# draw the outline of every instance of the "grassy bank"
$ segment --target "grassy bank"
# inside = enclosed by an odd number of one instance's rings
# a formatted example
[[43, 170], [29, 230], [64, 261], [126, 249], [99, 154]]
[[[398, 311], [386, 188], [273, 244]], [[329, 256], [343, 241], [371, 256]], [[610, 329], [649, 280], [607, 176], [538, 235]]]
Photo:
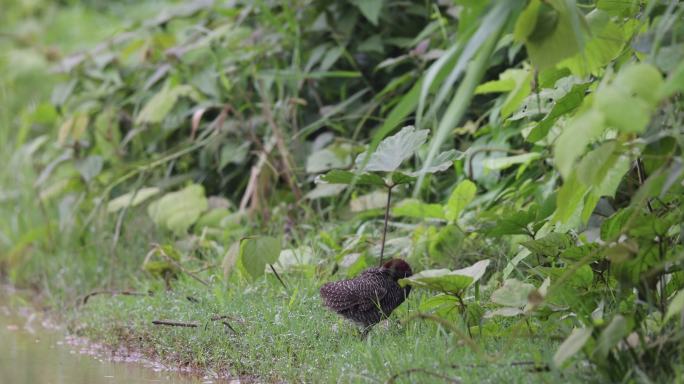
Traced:
[[[69, 322], [71, 331], [116, 347], [123, 345], [157, 358], [172, 367], [190, 366], [216, 374], [251, 377], [258, 381], [317, 382], [389, 382], [426, 382], [457, 381], [467, 383], [483, 383], [584, 382], [592, 375], [590, 370], [573, 367], [562, 373], [545, 371], [547, 356], [554, 353], [560, 341], [551, 339], [546, 335], [531, 335], [528, 328], [518, 328], [516, 337], [491, 337], [475, 338], [475, 345], [469, 346], [456, 337], [445, 334], [445, 329], [431, 322], [420, 319], [411, 320], [411, 316], [427, 297], [420, 294], [413, 295], [392, 317], [389, 323], [376, 326], [365, 341], [361, 339], [357, 329], [323, 308], [317, 293], [317, 282], [292, 276], [288, 281], [289, 292], [285, 290], [272, 275], [264, 281], [247, 286], [239, 284], [215, 288], [216, 294], [191, 282], [180, 282], [172, 292], [158, 292], [151, 297], [101, 295], [93, 297], [73, 315]], [[155, 319], [197, 325], [196, 328], [152, 324]], [[218, 316], [226, 316], [223, 321], [211, 321]]]

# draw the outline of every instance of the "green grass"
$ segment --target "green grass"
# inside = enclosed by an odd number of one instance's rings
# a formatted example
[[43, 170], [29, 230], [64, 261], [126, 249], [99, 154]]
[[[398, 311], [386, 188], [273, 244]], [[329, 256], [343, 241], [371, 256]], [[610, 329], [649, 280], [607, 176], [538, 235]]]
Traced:
[[[440, 326], [421, 319], [408, 320], [425, 295], [414, 294], [392, 316], [388, 323], [376, 326], [365, 340], [361, 339], [356, 329], [321, 306], [317, 290], [318, 283], [309, 279], [289, 279], [291, 295], [271, 277], [256, 284], [241, 284], [205, 289], [190, 281], [176, 283], [175, 290], [142, 297], [97, 295], [91, 298], [85, 306], [71, 315], [70, 326], [72, 331], [115, 347], [126, 346], [157, 358], [171, 366], [190, 366], [204, 370], [239, 376], [248, 376], [267, 381], [346, 382], [385, 382], [394, 375], [412, 368], [418, 371], [398, 376], [398, 382], [438, 382], [446, 380], [438, 375], [471, 383], [507, 383], [550, 382], [561, 379], [565, 382], [585, 382], [589, 372], [570, 368], [562, 372], [530, 372], [530, 366], [510, 366], [512, 362], [529, 361], [545, 365], [556, 349], [557, 342], [541, 336], [500, 339], [495, 337], [474, 338], [486, 356], [479, 355]], [[168, 320], [199, 323], [199, 328], [188, 328], [152, 325], [152, 320]], [[210, 318], [219, 315], [232, 316], [230, 323], [237, 333]]]

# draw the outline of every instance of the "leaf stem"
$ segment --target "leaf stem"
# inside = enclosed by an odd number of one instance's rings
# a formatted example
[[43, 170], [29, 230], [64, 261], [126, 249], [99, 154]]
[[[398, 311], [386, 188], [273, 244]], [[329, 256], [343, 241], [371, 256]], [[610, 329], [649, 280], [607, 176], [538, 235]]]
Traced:
[[383, 232], [381, 246], [381, 251], [380, 255], [379, 266], [382, 266], [383, 262], [387, 230], [388, 226], [389, 212], [391, 200], [391, 195], [394, 185], [390, 185], [392, 186], [388, 186], [387, 199], [384, 220]]

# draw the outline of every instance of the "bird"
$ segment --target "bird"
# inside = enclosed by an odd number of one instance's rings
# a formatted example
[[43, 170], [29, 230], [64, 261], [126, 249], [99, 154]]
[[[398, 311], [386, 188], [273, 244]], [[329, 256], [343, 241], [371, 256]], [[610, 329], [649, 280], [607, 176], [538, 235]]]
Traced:
[[320, 295], [325, 306], [361, 327], [363, 336], [365, 336], [372, 326], [385, 319], [408, 297], [411, 287], [407, 285], [403, 289], [398, 283], [399, 279], [410, 277], [412, 273], [411, 267], [406, 261], [399, 259], [391, 259], [380, 267], [368, 268], [355, 278], [327, 283], [320, 288]]

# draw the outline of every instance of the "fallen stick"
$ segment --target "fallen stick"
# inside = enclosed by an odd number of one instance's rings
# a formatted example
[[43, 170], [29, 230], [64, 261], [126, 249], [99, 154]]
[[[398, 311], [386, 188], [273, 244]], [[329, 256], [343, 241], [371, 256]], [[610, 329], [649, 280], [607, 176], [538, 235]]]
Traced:
[[178, 327], [182, 327], [195, 328], [199, 326], [197, 323], [188, 323], [175, 321], [159, 320], [153, 320], [151, 324], [158, 325], [173, 326]]
[[153, 296], [153, 292], [146, 292], [126, 291], [104, 290], [99, 291], [94, 291], [84, 296], [81, 302], [84, 306], [92, 296], [103, 294], [107, 294], [113, 296], [119, 295], [132, 296]]
[[[201, 325], [196, 322], [185, 322], [166, 320], [153, 320], [151, 324], [158, 325], [189, 328], [196, 328]], [[237, 335], [238, 333], [231, 325], [226, 319], [232, 319], [230, 320], [240, 321], [228, 315], [223, 315], [221, 316], [214, 316], [209, 319], [211, 321], [220, 321], [224, 326], [228, 327], [231, 331]]]

